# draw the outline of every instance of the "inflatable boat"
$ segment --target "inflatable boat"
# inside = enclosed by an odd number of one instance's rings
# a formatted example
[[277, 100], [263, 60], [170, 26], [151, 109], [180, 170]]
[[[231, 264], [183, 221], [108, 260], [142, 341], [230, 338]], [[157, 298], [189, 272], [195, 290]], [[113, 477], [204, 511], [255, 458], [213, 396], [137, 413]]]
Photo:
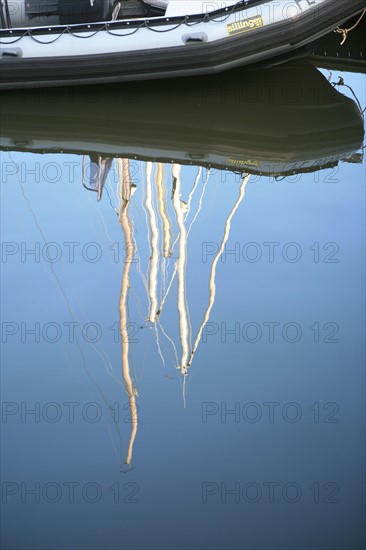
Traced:
[[1, 47], [1, 85], [2, 89], [13, 88], [68, 85], [151, 79], [214, 73], [237, 67], [260, 63], [276, 63], [305, 49], [351, 17], [361, 13], [366, 5], [365, 0], [281, 0], [269, 1], [247, 0], [1, 0], [1, 21], [0, 39]]
[[342, 161], [357, 162], [361, 160], [360, 152], [364, 136], [363, 117], [356, 103], [336, 90], [318, 70], [308, 63], [299, 61], [281, 65], [265, 71], [251, 71], [250, 83], [242, 70], [229, 71], [223, 75], [151, 82], [148, 88], [144, 83], [131, 83], [120, 86], [81, 87], [3, 92], [2, 97], [0, 150], [5, 151], [17, 151], [40, 154], [64, 154], [87, 155], [92, 159], [98, 159], [102, 172], [109, 167], [108, 159], [119, 158], [157, 161], [278, 177], [333, 167]]

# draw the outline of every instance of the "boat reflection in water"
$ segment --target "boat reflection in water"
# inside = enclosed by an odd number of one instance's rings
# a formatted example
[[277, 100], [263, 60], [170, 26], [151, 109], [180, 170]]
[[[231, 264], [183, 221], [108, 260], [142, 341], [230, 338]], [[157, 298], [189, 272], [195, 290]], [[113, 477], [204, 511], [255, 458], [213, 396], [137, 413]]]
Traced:
[[[284, 65], [269, 70], [246, 72], [232, 71], [220, 76], [119, 86], [17, 91], [2, 94], [1, 124], [2, 128], [0, 147], [4, 150], [37, 152], [89, 154], [96, 163], [115, 157], [187, 164], [267, 174], [280, 174], [317, 169], [334, 165], [340, 160], [347, 160], [358, 149], [363, 138], [363, 126], [360, 114], [355, 102], [339, 93], [316, 68], [304, 62]], [[103, 184], [103, 176], [100, 172], [100, 179]]]
[[[102, 199], [103, 187], [118, 201], [115, 207], [122, 231], [126, 257], [123, 265], [119, 307], [122, 365], [122, 376], [128, 397], [132, 422], [125, 462], [130, 465], [138, 426], [137, 385], [131, 369], [128, 304], [131, 270], [135, 268], [142, 279], [147, 298], [146, 324], [154, 330], [159, 354], [163, 362], [167, 341], [175, 358], [175, 365], [182, 377], [183, 398], [185, 403], [187, 377], [194, 362], [204, 328], [210, 318], [217, 292], [216, 277], [218, 264], [230, 235], [231, 224], [243, 199], [252, 174], [280, 177], [332, 167], [341, 162], [359, 162], [364, 132], [362, 116], [355, 102], [341, 94], [313, 67], [302, 62], [260, 72], [228, 73], [220, 77], [119, 87], [37, 91], [3, 94], [1, 150], [43, 153], [75, 153], [82, 159], [82, 180], [85, 188], [97, 192], [98, 201]], [[205, 308], [196, 329], [192, 329], [187, 292], [187, 247], [192, 227], [204, 210], [205, 196], [211, 167], [239, 173], [237, 196], [226, 213], [220, 230], [221, 239], [209, 268]], [[135, 251], [140, 249], [130, 209], [136, 187], [131, 174], [131, 159], [145, 161], [140, 209], [145, 211], [150, 254], [146, 261], [131, 261]], [[178, 341], [174, 341], [165, 325], [164, 311], [169, 297], [176, 303]], [[198, 167], [188, 195], [183, 197], [181, 168], [186, 164]], [[117, 186], [107, 178], [114, 160], [117, 177]]]

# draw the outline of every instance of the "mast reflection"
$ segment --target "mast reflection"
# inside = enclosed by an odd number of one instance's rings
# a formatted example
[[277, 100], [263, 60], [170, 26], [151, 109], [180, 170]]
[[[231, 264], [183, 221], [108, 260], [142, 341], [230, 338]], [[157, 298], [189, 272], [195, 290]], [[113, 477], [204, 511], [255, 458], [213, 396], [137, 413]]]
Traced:
[[[130, 414], [131, 420], [131, 432], [129, 440], [125, 463], [129, 465], [132, 459], [134, 442], [137, 434], [138, 420], [136, 398], [138, 394], [137, 389], [134, 385], [130, 374], [129, 355], [129, 345], [128, 322], [127, 301], [130, 282], [130, 272], [132, 263], [127, 256], [124, 264], [119, 304], [120, 330], [122, 350], [122, 375], [129, 401]], [[124, 236], [125, 250], [127, 251], [133, 242], [133, 235], [131, 222], [129, 218], [129, 207], [132, 190], [132, 186], [130, 174], [129, 163], [128, 159], [116, 159], [116, 167], [119, 178], [118, 195], [120, 203], [119, 216], [119, 220]]]

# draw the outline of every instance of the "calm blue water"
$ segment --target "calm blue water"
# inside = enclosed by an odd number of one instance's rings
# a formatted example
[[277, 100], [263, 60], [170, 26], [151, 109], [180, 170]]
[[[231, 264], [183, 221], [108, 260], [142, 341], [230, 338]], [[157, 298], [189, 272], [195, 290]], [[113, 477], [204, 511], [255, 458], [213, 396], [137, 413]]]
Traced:
[[[346, 162], [356, 151], [335, 143], [325, 155], [342, 157], [335, 167], [280, 177], [240, 174], [193, 164], [134, 160], [124, 161], [125, 177], [119, 177], [116, 161], [106, 179], [101, 200], [82, 186], [82, 156], [67, 152], [31, 153], [18, 137], [17, 146], [2, 151], [2, 380], [2, 544], [5, 549], [360, 549], [364, 547], [364, 483], [365, 187], [364, 162]], [[364, 107], [364, 76], [343, 73]], [[250, 159], [270, 156], [270, 144], [260, 146], [254, 137]], [[291, 153], [294, 160], [306, 157], [305, 145]], [[325, 131], [318, 150], [331, 142]], [[52, 120], [43, 140], [52, 139]], [[323, 132], [318, 118], [313, 131]], [[226, 133], [222, 142], [223, 151], [230, 136]], [[81, 152], [84, 144], [75, 131]], [[159, 188], [163, 199], [159, 209]]]

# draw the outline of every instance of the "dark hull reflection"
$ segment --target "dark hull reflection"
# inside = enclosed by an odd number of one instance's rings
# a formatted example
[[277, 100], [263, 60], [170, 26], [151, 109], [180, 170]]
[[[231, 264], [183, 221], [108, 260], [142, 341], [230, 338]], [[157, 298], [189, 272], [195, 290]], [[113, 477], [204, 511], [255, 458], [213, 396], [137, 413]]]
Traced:
[[107, 87], [20, 91], [2, 94], [1, 122], [2, 126], [1, 149], [44, 153], [67, 152], [105, 158], [117, 157], [164, 161], [222, 168], [234, 171], [278, 175], [315, 170], [336, 165], [340, 160], [355, 161], [354, 153], [361, 147], [364, 132], [362, 118], [356, 103], [338, 92], [318, 70], [305, 62], [297, 62], [264, 71], [241, 72], [237, 71], [218, 76], [161, 82], [154, 82]]

